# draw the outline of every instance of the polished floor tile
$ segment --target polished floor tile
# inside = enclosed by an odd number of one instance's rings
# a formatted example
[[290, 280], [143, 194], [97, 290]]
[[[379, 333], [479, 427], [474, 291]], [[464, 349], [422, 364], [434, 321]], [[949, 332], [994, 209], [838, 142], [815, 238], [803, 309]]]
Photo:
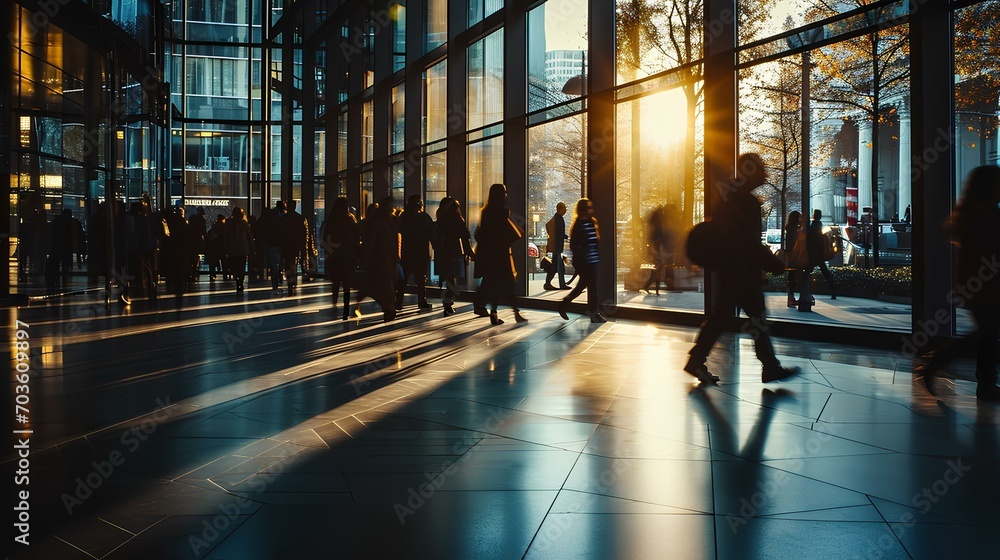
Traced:
[[521, 558], [982, 558], [995, 556], [1000, 528], [1000, 407], [977, 403], [967, 362], [941, 383], [941, 398], [930, 397], [908, 362], [889, 351], [783, 339], [774, 342], [784, 364], [801, 367], [800, 376], [764, 384], [749, 338], [723, 335], [708, 362], [722, 380], [717, 386], [701, 386], [681, 369], [697, 330], [621, 320], [595, 326], [581, 316], [565, 322], [551, 312], [524, 310], [530, 322], [493, 327], [464, 304], [449, 318], [408, 307], [388, 325], [371, 303], [362, 304], [363, 317], [345, 322], [330, 311], [328, 287], [307, 283], [296, 297], [271, 298], [269, 290], [253, 287], [242, 297], [205, 291], [187, 296], [182, 307], [140, 301], [108, 310], [76, 295], [12, 312], [32, 326], [32, 545], [14, 549], [11, 558], [90, 559]]

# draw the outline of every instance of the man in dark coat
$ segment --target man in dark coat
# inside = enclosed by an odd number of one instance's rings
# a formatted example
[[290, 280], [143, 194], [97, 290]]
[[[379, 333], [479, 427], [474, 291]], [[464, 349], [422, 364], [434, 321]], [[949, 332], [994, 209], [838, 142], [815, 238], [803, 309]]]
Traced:
[[[568, 288], [565, 279], [565, 266], [562, 255], [567, 237], [564, 216], [567, 210], [566, 205], [562, 202], [558, 202], [556, 212], [546, 224], [546, 230], [548, 237], [546, 250], [552, 254], [552, 266], [547, 273], [544, 285], [544, 290], [563, 290]], [[559, 287], [552, 285], [552, 280], [558, 273]]]
[[402, 309], [404, 293], [409, 277], [413, 275], [417, 290], [419, 309], [432, 309], [426, 298], [426, 281], [430, 260], [430, 246], [434, 232], [434, 224], [432, 218], [423, 210], [423, 202], [419, 195], [411, 195], [407, 200], [406, 207], [400, 218], [399, 225], [399, 231], [401, 238], [401, 250], [402, 280], [397, 287], [396, 300], [396, 311]]
[[775, 355], [765, 317], [764, 299], [760, 287], [761, 272], [765, 262], [761, 252], [768, 250], [760, 244], [761, 226], [761, 203], [751, 192], [766, 182], [766, 170], [759, 154], [748, 153], [738, 159], [737, 176], [722, 190], [721, 203], [713, 215], [713, 221], [718, 220], [726, 237], [718, 242], [729, 254], [727, 269], [714, 271], [718, 293], [698, 336], [684, 370], [705, 383], [715, 383], [719, 378], [709, 372], [706, 365], [708, 355], [736, 308], [742, 308], [750, 319], [748, 331], [754, 339], [756, 355], [763, 365], [762, 382], [779, 380], [797, 374], [798, 368], [783, 368]]
[[832, 301], [837, 298], [835, 286], [825, 258], [825, 244], [827, 240], [823, 233], [822, 212], [819, 208], [813, 211], [813, 219], [807, 231], [807, 247], [809, 259], [809, 271], [811, 272], [815, 266], [819, 266], [821, 271], [830, 287]]
[[297, 283], [297, 269], [299, 256], [306, 251], [306, 247], [308, 224], [301, 214], [295, 210], [296, 202], [291, 199], [287, 204], [287, 212], [279, 220], [279, 244], [283, 268], [287, 277], [288, 287], [288, 295], [294, 295]]

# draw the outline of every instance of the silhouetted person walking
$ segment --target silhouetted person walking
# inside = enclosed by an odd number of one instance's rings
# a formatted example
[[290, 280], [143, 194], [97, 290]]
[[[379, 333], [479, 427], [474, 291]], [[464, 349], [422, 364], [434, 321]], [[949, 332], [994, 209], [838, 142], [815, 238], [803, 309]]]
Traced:
[[1000, 281], [994, 264], [1000, 251], [1000, 168], [989, 165], [974, 168], [966, 178], [962, 198], [945, 225], [958, 249], [957, 284], [962, 287], [971, 286], [974, 278], [983, 287], [977, 291], [970, 289], [959, 290], [952, 303], [971, 312], [976, 322], [976, 330], [963, 339], [948, 345], [933, 353], [927, 365], [917, 367], [916, 371], [924, 374], [924, 383], [931, 394], [936, 395], [935, 379], [937, 371], [951, 363], [965, 350], [974, 347], [976, 352], [977, 399], [1000, 403], [1000, 387], [996, 386], [997, 340], [1000, 330]]
[[288, 285], [288, 296], [295, 295], [297, 284], [299, 258], [307, 252], [308, 222], [296, 210], [296, 203], [293, 199], [286, 203], [287, 211], [278, 221], [279, 239], [282, 267], [285, 272]]
[[349, 318], [351, 279], [357, 264], [357, 255], [360, 241], [357, 221], [350, 212], [346, 198], [340, 197], [334, 203], [330, 213], [325, 220], [321, 228], [321, 245], [325, 253], [325, 271], [332, 284], [333, 306], [335, 310], [340, 289], [343, 288], [343, 321]]
[[[486, 204], [482, 207], [480, 223], [475, 235], [476, 242], [475, 255], [477, 274], [483, 278], [480, 289], [483, 293], [484, 303], [490, 306], [491, 324], [498, 325], [504, 322], [497, 317], [497, 309], [500, 299], [512, 302], [516, 271], [514, 267], [511, 248], [513, 243], [522, 237], [523, 233], [510, 218], [510, 211], [507, 205], [507, 193], [505, 185], [497, 183], [491, 186]], [[516, 322], [527, 321], [515, 307], [514, 313]]]
[[813, 213], [813, 219], [807, 230], [807, 246], [809, 258], [808, 272], [810, 273], [814, 267], [819, 266], [821, 272], [829, 285], [831, 293], [831, 300], [837, 299], [837, 290], [835, 285], [825, 257], [826, 247], [825, 249], [826, 239], [823, 233], [822, 212], [820, 209], [815, 209]]
[[[565, 241], [568, 239], [564, 217], [567, 211], [566, 203], [558, 202], [556, 212], [546, 224], [546, 231], [548, 236], [546, 249], [552, 256], [552, 268], [547, 272], [543, 289], [548, 290], [559, 290], [568, 288], [565, 278], [565, 264], [562, 256], [565, 246]], [[553, 285], [552, 281], [558, 273], [558, 287]]]
[[574, 219], [570, 235], [570, 247], [573, 254], [573, 265], [579, 277], [578, 283], [559, 305], [559, 314], [564, 319], [568, 319], [566, 311], [570, 302], [587, 289], [588, 313], [592, 323], [603, 323], [607, 321], [599, 311], [598, 276], [600, 260], [599, 243], [599, 228], [594, 213], [593, 203], [587, 198], [581, 198], [575, 206]]
[[392, 320], [396, 317], [395, 303], [397, 272], [399, 261], [399, 247], [398, 234], [395, 228], [393, 214], [393, 198], [387, 197], [379, 202], [374, 209], [370, 207], [364, 221], [362, 232], [362, 245], [361, 268], [366, 274], [365, 286], [360, 286], [358, 297], [359, 302], [365, 297], [371, 297], [381, 306], [385, 323]]
[[399, 219], [399, 231], [401, 239], [401, 254], [402, 278], [397, 288], [396, 307], [397, 311], [402, 308], [405, 289], [410, 276], [412, 275], [417, 288], [418, 304], [419, 309], [432, 309], [426, 298], [426, 280], [429, 269], [430, 259], [430, 248], [434, 230], [434, 223], [430, 216], [423, 210], [423, 202], [419, 195], [411, 195], [407, 200], [406, 207]]
[[225, 242], [226, 218], [220, 214], [216, 216], [216, 222], [207, 233], [206, 238], [205, 258], [207, 262], [210, 281], [215, 281], [217, 273], [221, 270], [228, 271], [228, 266], [221, 264], [226, 254]]
[[471, 236], [457, 200], [446, 196], [441, 202], [437, 211], [435, 227], [435, 266], [439, 277], [445, 285], [445, 292], [443, 297], [444, 317], [454, 313], [454, 301], [457, 294], [458, 281], [466, 279], [466, 265], [472, 258]]
[[801, 287], [800, 285], [803, 273], [802, 269], [797, 267], [793, 261], [792, 257], [795, 245], [798, 241], [799, 237], [802, 233], [801, 228], [801, 213], [798, 211], [793, 211], [788, 214], [784, 227], [783, 247], [785, 256], [787, 279], [787, 307], [792, 308], [797, 307], [799, 302], [795, 295], [796, 289]]
[[763, 365], [762, 382], [768, 382], [783, 379], [798, 373], [798, 368], [783, 368], [775, 355], [765, 317], [764, 297], [760, 289], [760, 279], [765, 260], [763, 252], [770, 251], [760, 243], [761, 225], [761, 203], [751, 192], [766, 182], [766, 170], [759, 155], [750, 152], [739, 157], [737, 168], [737, 175], [723, 191], [718, 209], [713, 214], [713, 221], [718, 220], [726, 238], [717, 240], [729, 254], [726, 270], [713, 271], [717, 288], [708, 316], [703, 324], [684, 370], [702, 381], [711, 383], [719, 380], [706, 367], [707, 357], [737, 306], [745, 311], [751, 322], [750, 333], [754, 339], [756, 355]]
[[244, 292], [244, 279], [246, 272], [248, 259], [254, 254], [254, 240], [250, 226], [243, 209], [239, 207], [234, 207], [231, 217], [224, 224], [224, 242], [226, 258], [228, 262], [227, 268], [235, 279], [236, 285], [236, 293]]

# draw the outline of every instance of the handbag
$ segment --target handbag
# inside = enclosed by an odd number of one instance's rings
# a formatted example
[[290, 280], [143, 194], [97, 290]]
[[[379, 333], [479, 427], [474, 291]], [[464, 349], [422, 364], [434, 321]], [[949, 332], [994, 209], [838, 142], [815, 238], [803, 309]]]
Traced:
[[809, 257], [807, 243], [805, 232], [800, 232], [786, 261], [787, 268], [802, 269], [809, 267]]
[[551, 258], [545, 256], [540, 258], [539, 264], [541, 269], [546, 272], [552, 272], [554, 269], [554, 264]]

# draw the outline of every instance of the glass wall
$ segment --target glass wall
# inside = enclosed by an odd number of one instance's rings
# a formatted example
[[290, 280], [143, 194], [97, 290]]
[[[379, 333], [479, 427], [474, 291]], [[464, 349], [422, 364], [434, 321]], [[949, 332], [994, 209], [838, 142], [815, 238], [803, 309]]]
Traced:
[[[828, 266], [803, 279], [800, 273], [767, 276], [768, 314], [776, 320], [804, 321], [905, 331], [910, 329], [912, 239], [908, 25], [887, 27], [799, 54], [744, 67], [740, 82], [740, 150], [760, 152], [768, 169], [770, 182], [756, 191], [763, 204], [762, 238], [775, 252], [783, 245], [790, 213], [797, 214], [802, 232], [811, 225], [814, 212], [819, 211]], [[803, 298], [816, 303], [810, 309], [797, 303]], [[858, 312], [840, 312], [848, 305], [859, 305]], [[785, 42], [790, 49], [799, 45], [794, 40]]]
[[[251, 181], [258, 190], [280, 180], [282, 135], [267, 125], [267, 118], [281, 119], [281, 93], [267, 83], [268, 74], [276, 80], [296, 81], [296, 67], [301, 68], [301, 58], [283, 65], [279, 57], [268, 65], [267, 52], [262, 46], [265, 17], [280, 17], [280, 11], [265, 14], [261, 0], [235, 0], [219, 3], [206, 0], [176, 0], [173, 14], [174, 23], [172, 81], [174, 120], [173, 180], [181, 188], [171, 193], [173, 201], [194, 207], [205, 206], [210, 220], [217, 214], [229, 215], [233, 207], [239, 206], [254, 214], [260, 213], [259, 192], [250, 190]], [[251, 139], [251, 130], [264, 132], [268, 145]], [[299, 151], [302, 145], [300, 129], [297, 142], [288, 141]], [[302, 166], [292, 163], [301, 173]], [[195, 208], [187, 208], [189, 216]]]
[[[687, 261], [682, 249], [687, 231], [706, 218], [706, 169], [726, 174], [740, 152], [759, 152], [766, 163], [770, 181], [755, 192], [762, 202], [761, 241], [778, 250], [788, 213], [820, 211], [831, 276], [817, 272], [809, 279], [807, 297], [817, 299], [812, 314], [787, 307], [788, 274], [769, 275], [766, 286], [770, 316], [777, 321], [811, 321], [886, 330], [911, 328], [911, 264], [921, 249], [913, 238], [914, 142], [911, 131], [922, 108], [911, 107], [909, 2], [741, 1], [712, 21], [705, 21], [705, 11], [728, 7], [729, 2], [616, 1], [613, 6], [595, 1], [553, 0], [518, 4], [484, 0], [449, 5], [446, 0], [428, 0], [418, 5], [387, 1], [392, 22], [386, 33], [373, 32], [372, 13], [343, 9], [334, 35], [359, 49], [358, 56], [328, 65], [323, 92], [336, 99], [336, 187], [361, 208], [380, 196], [422, 193], [432, 213], [446, 192], [463, 197], [472, 229], [490, 184], [502, 181], [512, 186], [527, 233], [527, 295], [546, 298], [536, 266], [547, 245], [545, 226], [560, 201], [570, 208], [582, 194], [601, 201], [602, 209], [613, 208], [613, 223], [602, 223], [615, 282], [604, 295], [621, 307], [702, 313], [705, 305], [705, 272]], [[996, 163], [996, 98], [989, 30], [997, 2], [960, 2], [954, 21], [954, 75], [938, 77], [954, 82], [956, 162], [952, 191], [957, 197], [960, 179], [975, 165]], [[256, 84], [254, 64], [262, 55], [235, 40], [225, 51], [185, 50], [197, 73], [175, 98], [195, 109], [196, 98], [227, 99], [243, 82], [226, 82], [227, 72], [242, 71], [244, 56], [250, 57], [249, 88]], [[178, 141], [196, 171], [218, 172], [219, 143], [232, 152], [245, 128], [188, 128]], [[302, 102], [280, 96], [285, 80], [278, 48], [263, 56], [263, 96], [275, 104]], [[736, 46], [734, 64], [707, 57], [705, 45], [733, 30]], [[405, 26], [422, 30], [423, 57], [406, 52]], [[734, 87], [712, 89], [704, 77], [709, 72], [732, 78]], [[610, 185], [595, 185], [588, 175], [614, 168]], [[706, 149], [706, 136], [725, 139], [716, 153]], [[405, 90], [410, 89], [411, 115], [421, 121], [406, 123]], [[275, 143], [263, 154], [274, 162], [282, 147]], [[221, 133], [219, 139], [194, 136], [198, 132]], [[244, 111], [245, 106], [229, 104], [223, 111]], [[407, 182], [411, 166], [421, 179]], [[290, 80], [301, 80], [302, 70], [292, 70]], [[447, 84], [448, 71], [461, 83]], [[614, 63], [601, 59], [613, 49]]]
[[[11, 52], [0, 64], [0, 71], [8, 74], [10, 89], [4, 93], [7, 129], [0, 137], [11, 165], [0, 168], [9, 205], [9, 256], [16, 265], [10, 268], [8, 293], [36, 295], [51, 291], [75, 289], [107, 277], [105, 265], [89, 256], [96, 251], [106, 252], [106, 240], [95, 234], [97, 223], [106, 218], [110, 197], [128, 205], [146, 195], [155, 209], [160, 208], [166, 184], [163, 112], [151, 95], [161, 84], [162, 75], [151, 57], [142, 76], [130, 75], [131, 64], [111, 65], [103, 49], [93, 48], [76, 35], [80, 30], [71, 25], [65, 29], [50, 23], [50, 18], [10, 2], [2, 7], [13, 28], [4, 30]], [[113, 41], [122, 48], [138, 49], [138, 40], [149, 48], [159, 40], [160, 34], [152, 25], [152, 4], [143, 2], [116, 6], [111, 17], [124, 33], [116, 34]], [[55, 265], [45, 259], [60, 255]], [[95, 20], [108, 14], [92, 14]]]

